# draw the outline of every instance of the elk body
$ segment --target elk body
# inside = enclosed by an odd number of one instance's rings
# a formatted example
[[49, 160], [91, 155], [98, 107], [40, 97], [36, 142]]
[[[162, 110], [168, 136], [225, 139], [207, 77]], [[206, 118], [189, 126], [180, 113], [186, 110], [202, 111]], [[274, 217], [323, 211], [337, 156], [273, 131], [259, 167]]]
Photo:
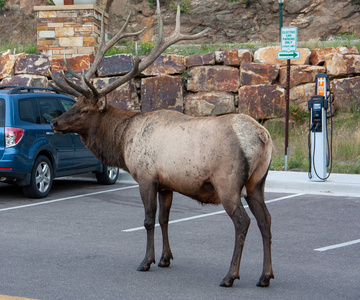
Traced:
[[[221, 204], [234, 223], [235, 231], [235, 247], [229, 271], [221, 283], [225, 287], [232, 286], [234, 280], [239, 278], [239, 271], [241, 256], [250, 220], [241, 202], [241, 191], [246, 188], [246, 200], [257, 221], [263, 239], [264, 255], [263, 270], [257, 286], [268, 286], [273, 275], [271, 260], [271, 235], [270, 228], [271, 218], [264, 201], [264, 186], [271, 158], [272, 146], [271, 137], [265, 128], [248, 116], [240, 114], [225, 115], [218, 117], [190, 117], [177, 112], [164, 110], [145, 113], [129, 112], [107, 104], [105, 94], [135, 76], [152, 63], [164, 48], [180, 39], [194, 39], [205, 33], [189, 36], [180, 34], [180, 14], [178, 10], [175, 34], [168, 39], [163, 39], [159, 6], [158, 2], [158, 13], [160, 26], [158, 44], [148, 57], [140, 62], [136, 55], [134, 69], [120, 80], [118, 84], [98, 91], [90, 84], [91, 70], [80, 78], [82, 85], [78, 86], [65, 79], [70, 86], [63, 86], [59, 81], [55, 81], [58, 88], [78, 96], [77, 103], [68, 111], [53, 121], [52, 125], [56, 133], [76, 132], [80, 135], [85, 145], [106, 165], [117, 166], [129, 172], [138, 183], [145, 210], [145, 218], [144, 225], [147, 231], [147, 243], [145, 257], [138, 268], [139, 271], [148, 271], [155, 261], [154, 240], [154, 230], [157, 207], [157, 194], [159, 205], [159, 220], [163, 237], [163, 249], [159, 264], [160, 267], [169, 267], [172, 254], [168, 237], [168, 221], [174, 191], [190, 197], [204, 204]], [[104, 49], [100, 48], [94, 62], [101, 61], [98, 57]]]

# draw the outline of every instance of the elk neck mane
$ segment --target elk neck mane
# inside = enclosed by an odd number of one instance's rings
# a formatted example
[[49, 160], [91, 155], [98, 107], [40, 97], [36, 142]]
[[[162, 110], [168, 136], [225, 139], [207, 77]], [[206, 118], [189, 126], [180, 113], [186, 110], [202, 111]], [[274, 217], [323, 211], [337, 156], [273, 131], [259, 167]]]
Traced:
[[92, 124], [89, 124], [89, 130], [87, 135], [81, 135], [82, 141], [88, 149], [90, 149], [97, 158], [105, 165], [118, 167], [128, 171], [124, 161], [124, 146], [125, 144], [123, 140], [124, 133], [131, 118], [141, 113], [121, 109], [112, 105], [108, 104], [106, 110], [100, 114], [100, 116], [95, 123], [92, 119]]

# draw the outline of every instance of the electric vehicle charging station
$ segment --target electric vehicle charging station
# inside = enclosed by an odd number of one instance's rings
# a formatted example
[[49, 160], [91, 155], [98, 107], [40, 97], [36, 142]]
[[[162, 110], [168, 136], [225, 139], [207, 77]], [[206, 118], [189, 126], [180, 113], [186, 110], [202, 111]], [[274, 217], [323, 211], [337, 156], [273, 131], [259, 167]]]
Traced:
[[[329, 75], [325, 74], [317, 74], [316, 76], [315, 95], [308, 101], [309, 117], [309, 136], [308, 140], [309, 146], [309, 172], [308, 174], [310, 179], [319, 181], [325, 181], [330, 176], [332, 161], [332, 113], [331, 108], [332, 100], [332, 96], [330, 92], [330, 86]], [[327, 126], [327, 112], [330, 108], [331, 127], [330, 142], [329, 141]], [[327, 174], [327, 169], [330, 164], [330, 170]]]

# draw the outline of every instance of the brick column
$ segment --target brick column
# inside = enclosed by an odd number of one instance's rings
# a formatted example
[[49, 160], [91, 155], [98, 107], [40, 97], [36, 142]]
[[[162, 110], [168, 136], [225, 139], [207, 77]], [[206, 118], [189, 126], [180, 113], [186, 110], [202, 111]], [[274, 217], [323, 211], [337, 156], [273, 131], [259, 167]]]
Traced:
[[[35, 6], [34, 9], [37, 13], [37, 47], [39, 54], [52, 55], [53, 58], [62, 58], [66, 53], [66, 57], [71, 57], [80, 54], [84, 54], [95, 53], [99, 40], [101, 17], [102, 10], [95, 5], [91, 4], [85, 5], [71, 5], [49, 6]], [[105, 23], [107, 23], [108, 16], [106, 13], [105, 18]]]

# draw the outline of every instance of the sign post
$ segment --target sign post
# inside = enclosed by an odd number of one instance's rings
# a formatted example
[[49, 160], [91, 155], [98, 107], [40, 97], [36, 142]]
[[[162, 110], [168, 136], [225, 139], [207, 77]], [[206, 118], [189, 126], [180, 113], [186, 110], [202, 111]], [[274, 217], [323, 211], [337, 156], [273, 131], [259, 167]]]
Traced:
[[281, 27], [281, 51], [277, 51], [277, 59], [287, 59], [287, 68], [286, 91], [286, 104], [285, 127], [285, 170], [288, 171], [288, 142], [289, 120], [289, 104], [290, 82], [290, 59], [299, 59], [301, 55], [299, 50], [297, 52], [297, 27]]

